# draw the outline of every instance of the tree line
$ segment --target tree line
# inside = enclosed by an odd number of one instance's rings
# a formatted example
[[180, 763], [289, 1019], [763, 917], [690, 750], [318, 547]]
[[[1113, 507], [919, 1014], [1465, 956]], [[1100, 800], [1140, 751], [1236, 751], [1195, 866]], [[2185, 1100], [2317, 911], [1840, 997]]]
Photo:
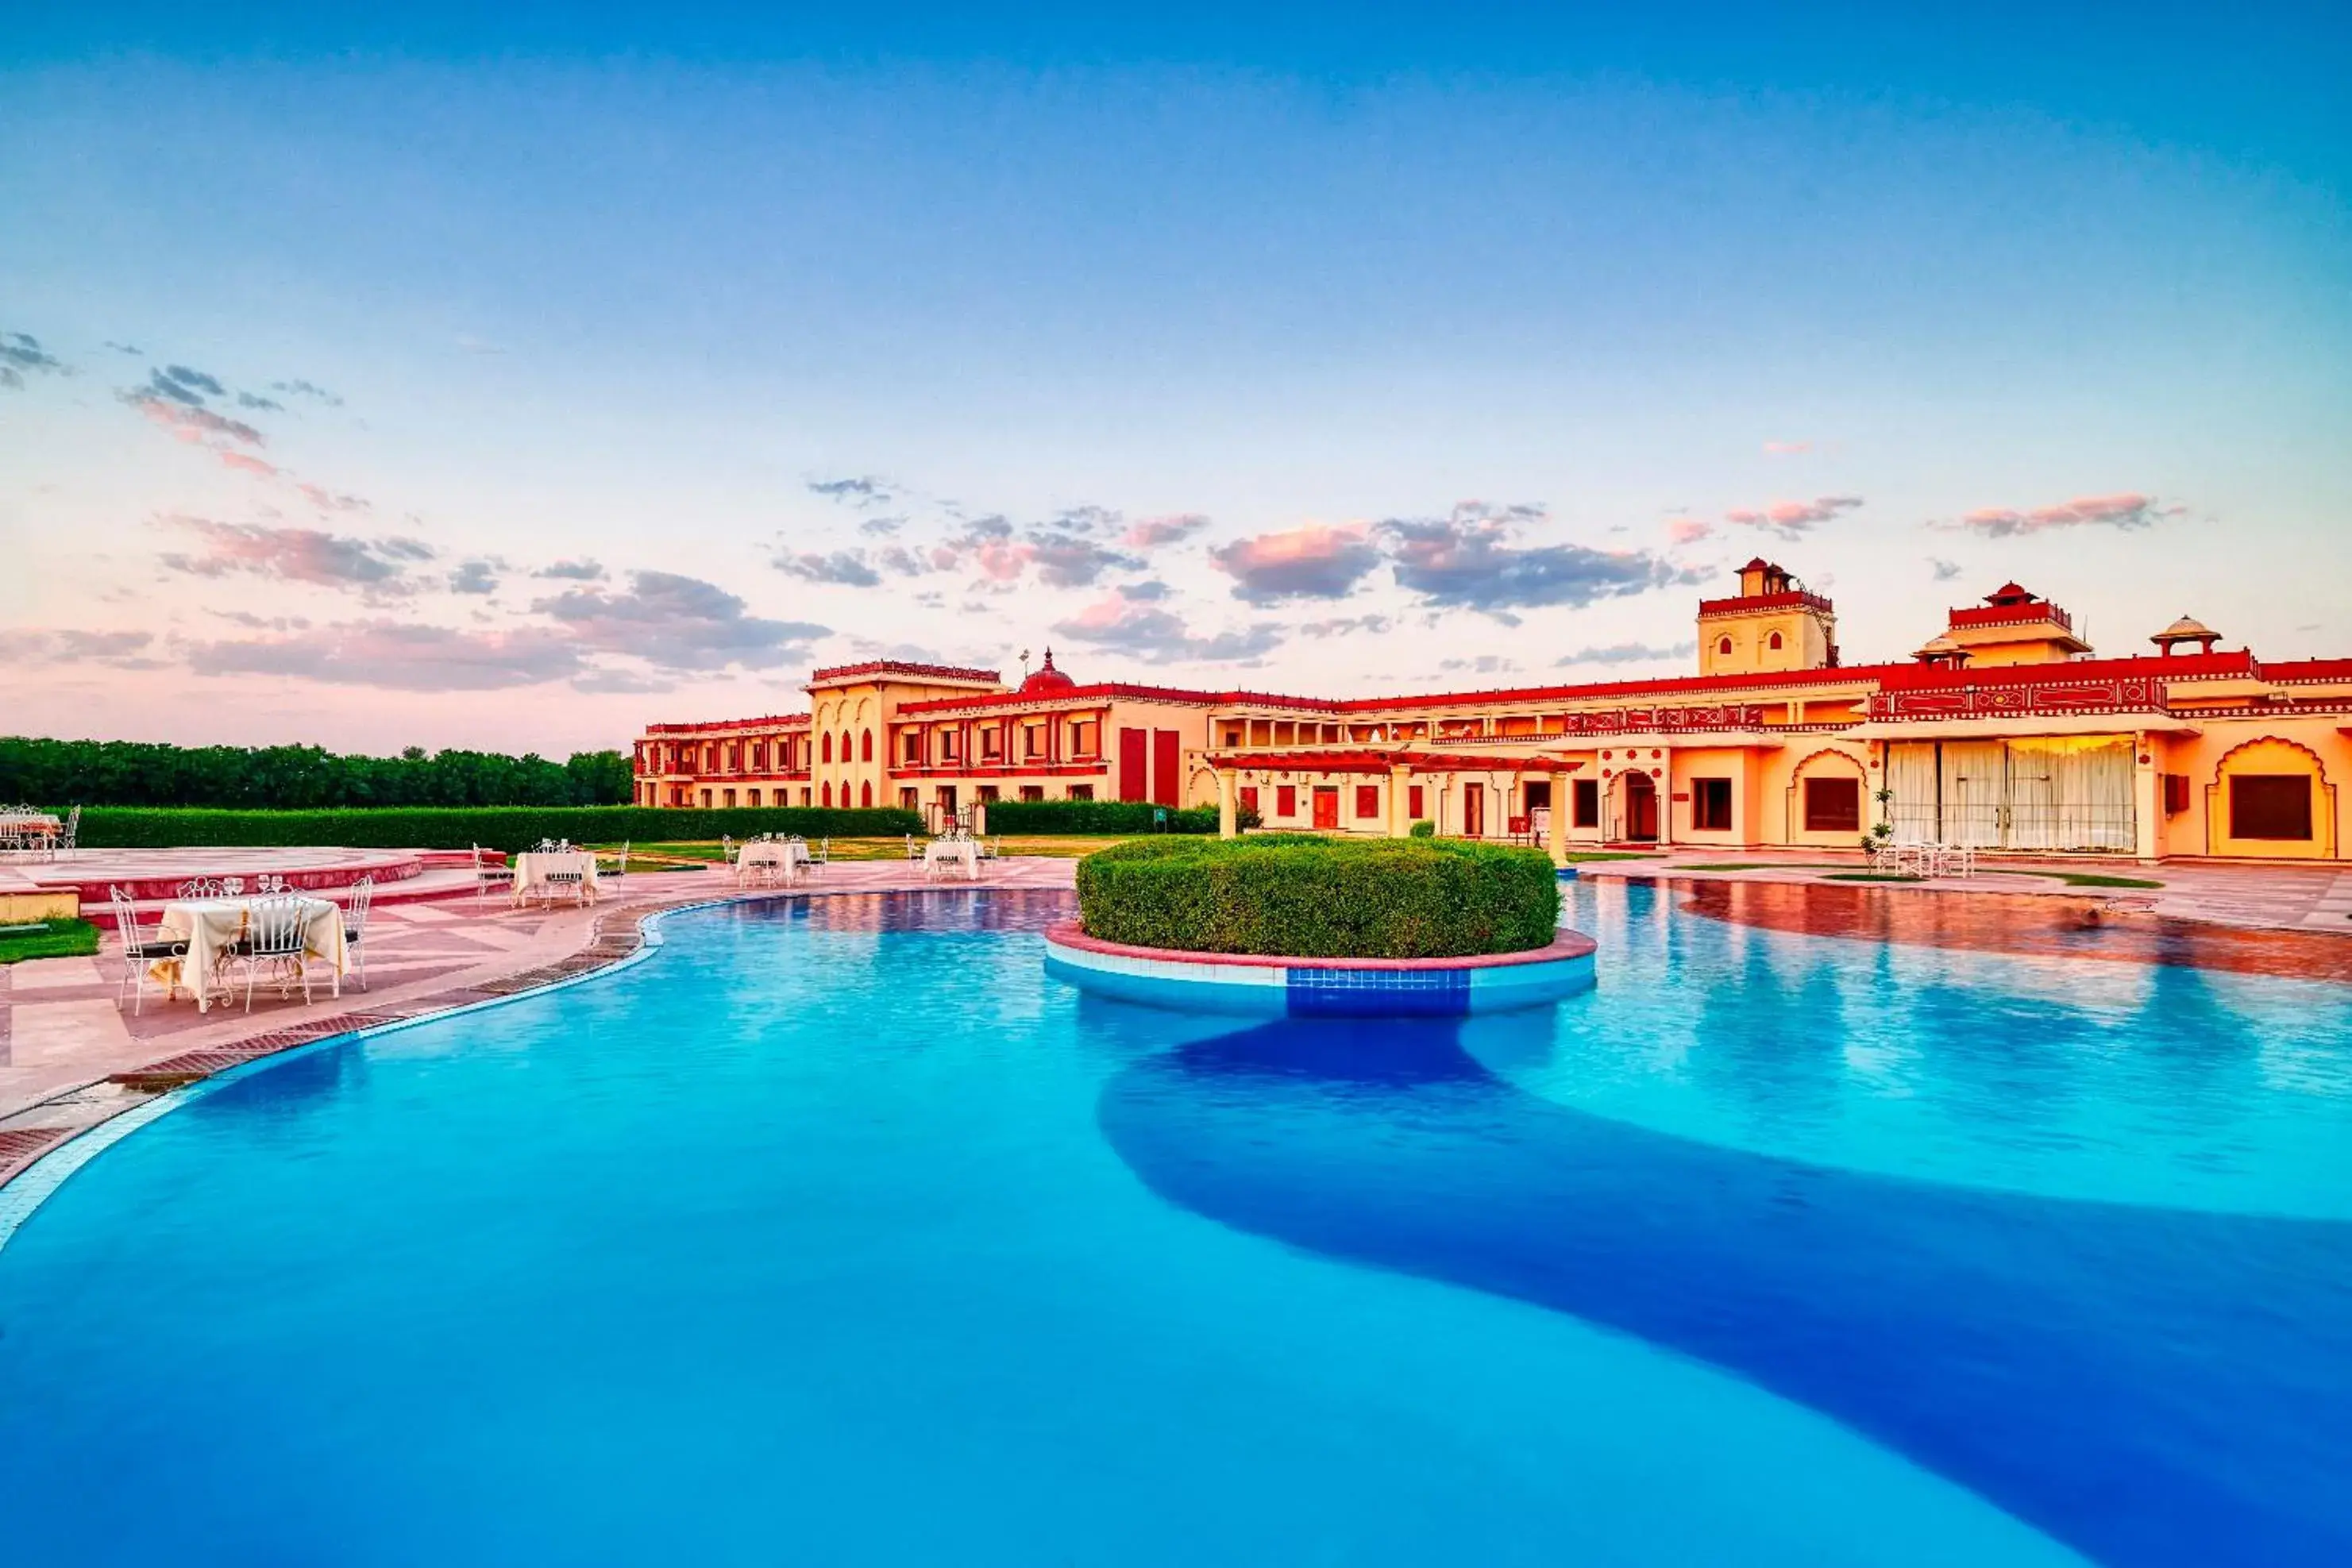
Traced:
[[0, 738], [0, 803], [276, 810], [381, 807], [577, 806], [628, 804], [634, 796], [630, 758], [616, 750], [575, 753], [561, 763], [530, 753], [522, 756], [451, 749], [430, 754], [415, 746], [394, 757], [335, 754], [315, 747], [182, 747], [156, 743], [75, 741], [7, 736]]

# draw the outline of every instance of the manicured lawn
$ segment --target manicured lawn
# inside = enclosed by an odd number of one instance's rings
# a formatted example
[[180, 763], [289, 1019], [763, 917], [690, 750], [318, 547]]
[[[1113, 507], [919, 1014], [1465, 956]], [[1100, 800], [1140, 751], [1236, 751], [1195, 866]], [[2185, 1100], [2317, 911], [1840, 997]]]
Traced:
[[100, 933], [93, 924], [77, 919], [60, 919], [43, 922], [34, 930], [0, 930], [0, 966], [30, 959], [87, 956], [99, 952]]

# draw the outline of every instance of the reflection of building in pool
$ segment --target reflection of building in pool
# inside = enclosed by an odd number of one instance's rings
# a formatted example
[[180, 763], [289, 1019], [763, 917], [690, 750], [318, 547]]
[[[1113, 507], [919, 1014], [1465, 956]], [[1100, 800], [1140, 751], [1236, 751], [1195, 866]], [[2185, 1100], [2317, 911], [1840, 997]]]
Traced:
[[1738, 592], [1699, 603], [1697, 676], [1349, 700], [1075, 681], [1052, 661], [1012, 687], [992, 671], [883, 662], [814, 671], [808, 713], [766, 719], [649, 727], [636, 744], [637, 797], [646, 805], [906, 805], [937, 821], [995, 800], [1108, 800], [1224, 806], [1229, 823], [1395, 835], [1423, 821], [1446, 834], [1587, 846], [1620, 842], [1849, 849], [1882, 820], [1898, 841], [1937, 841], [2023, 852], [2331, 860], [2343, 855], [2341, 780], [2352, 766], [2352, 659], [2265, 664], [2187, 616], [2152, 636], [2158, 653], [2099, 659], [2065, 611], [2013, 582], [1948, 615], [1943, 628], [1904, 663], [1843, 664], [1831, 601], [1760, 558], [1741, 569]]

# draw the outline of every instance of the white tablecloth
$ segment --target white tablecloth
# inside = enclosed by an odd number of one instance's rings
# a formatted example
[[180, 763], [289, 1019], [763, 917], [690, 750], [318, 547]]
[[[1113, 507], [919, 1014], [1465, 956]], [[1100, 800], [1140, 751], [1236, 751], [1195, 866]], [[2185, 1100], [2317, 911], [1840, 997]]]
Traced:
[[977, 881], [979, 876], [980, 845], [975, 840], [935, 840], [925, 845], [924, 857], [926, 877], [936, 875], [950, 866], [961, 866], [966, 878]]
[[558, 894], [569, 896], [569, 883], [559, 887], [553, 880], [560, 874], [578, 878], [583, 899], [593, 903], [599, 893], [594, 854], [588, 852], [529, 852], [515, 856], [512, 901], [519, 904], [535, 897], [545, 899]]
[[0, 814], [0, 835], [51, 837], [58, 834], [61, 828], [60, 821], [52, 814]]
[[[201, 1011], [207, 1009], [222, 957], [244, 936], [254, 900], [245, 899], [184, 900], [166, 904], [160, 917], [160, 934], [164, 940], [188, 943], [186, 958], [159, 961], [150, 972], [166, 986], [180, 985], [195, 993]], [[340, 996], [340, 979], [346, 964], [343, 919], [340, 906], [326, 899], [299, 899], [304, 916], [305, 952], [331, 965], [335, 977], [335, 994]]]
[[739, 884], [757, 878], [779, 877], [787, 883], [796, 879], [800, 870], [810, 863], [810, 852], [805, 842], [794, 841], [760, 841], [744, 843], [738, 851], [736, 875]]

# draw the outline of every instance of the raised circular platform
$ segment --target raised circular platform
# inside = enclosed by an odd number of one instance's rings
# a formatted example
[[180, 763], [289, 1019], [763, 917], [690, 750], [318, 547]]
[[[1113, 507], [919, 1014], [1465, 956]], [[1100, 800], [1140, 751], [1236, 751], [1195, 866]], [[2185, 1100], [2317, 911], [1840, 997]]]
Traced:
[[1540, 1005], [1591, 988], [1596, 944], [1581, 933], [1563, 929], [1549, 946], [1511, 954], [1431, 959], [1338, 959], [1200, 953], [1127, 946], [1091, 938], [1072, 920], [1047, 930], [1047, 971], [1096, 993], [1157, 1006], [1246, 1015], [1335, 1017], [1464, 1016]]
[[145, 849], [82, 849], [53, 862], [11, 861], [0, 864], [0, 886], [21, 892], [77, 892], [85, 909], [105, 906], [110, 887], [120, 886], [137, 902], [171, 898], [182, 883], [195, 878], [241, 877], [250, 888], [263, 873], [281, 877], [293, 888], [308, 891], [341, 890], [364, 876], [373, 876], [379, 886], [418, 877], [438, 853], [411, 850], [294, 846]]

